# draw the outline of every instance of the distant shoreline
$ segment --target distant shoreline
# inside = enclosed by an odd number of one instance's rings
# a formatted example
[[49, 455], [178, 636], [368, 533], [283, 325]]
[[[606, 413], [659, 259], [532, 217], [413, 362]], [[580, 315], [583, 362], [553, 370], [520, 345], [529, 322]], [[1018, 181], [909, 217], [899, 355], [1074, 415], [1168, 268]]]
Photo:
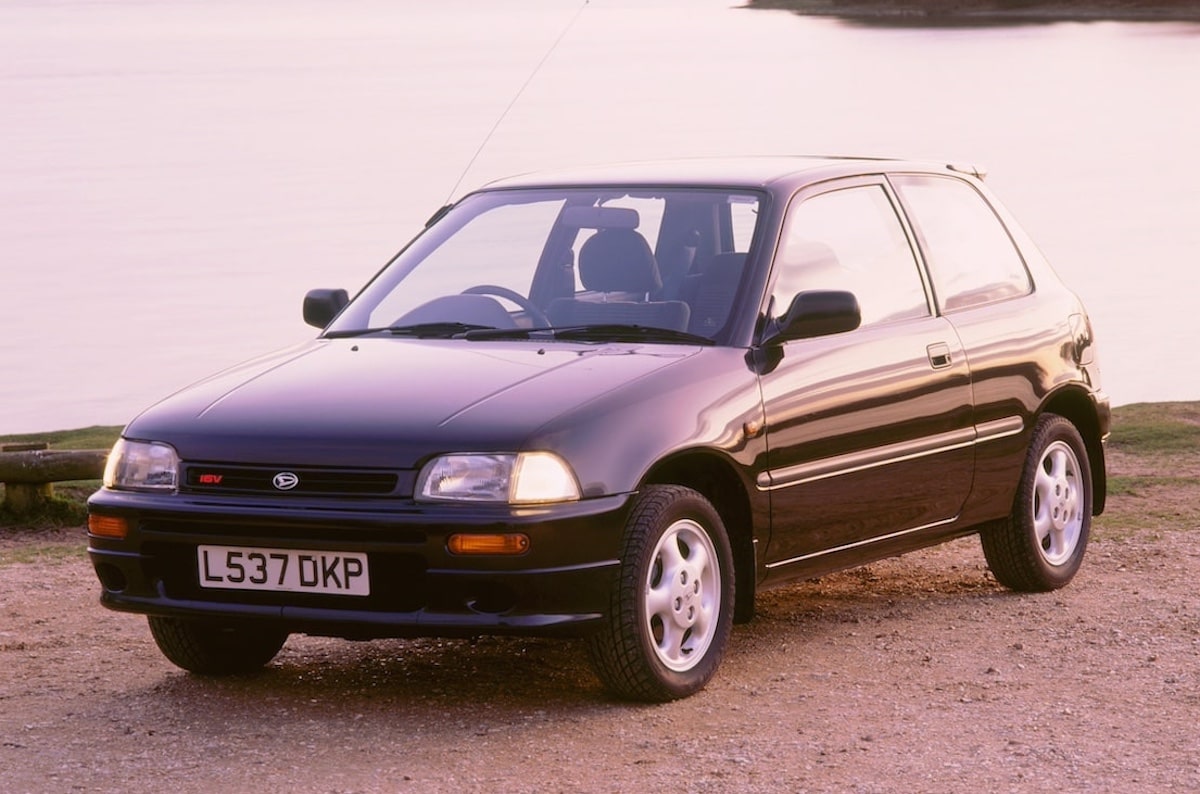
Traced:
[[1200, 22], [1200, 2], [1136, 2], [1132, 0], [1094, 0], [1046, 2], [1032, 2], [1028, 0], [928, 0], [921, 2], [898, 0], [866, 0], [843, 2], [836, 0], [749, 0], [747, 8], [790, 10], [802, 15], [835, 17], [874, 24], [907, 26], [992, 25], [1043, 23], [1068, 21], [1177, 22]]

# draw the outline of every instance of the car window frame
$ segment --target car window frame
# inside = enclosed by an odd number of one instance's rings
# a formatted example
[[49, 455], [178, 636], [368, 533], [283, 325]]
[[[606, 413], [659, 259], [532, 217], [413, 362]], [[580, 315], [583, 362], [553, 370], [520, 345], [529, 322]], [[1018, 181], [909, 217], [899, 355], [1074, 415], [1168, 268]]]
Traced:
[[905, 200], [902, 190], [898, 187], [893, 186], [893, 191], [905, 216], [906, 224], [910, 226], [936, 311], [940, 315], [945, 316], [978, 309], [1028, 297], [1037, 291], [1037, 285], [1026, 249], [1022, 245], [1005, 209], [996, 202], [981, 185], [959, 174], [951, 173], [916, 171], [905, 171], [886, 174], [890, 186], [894, 180], [912, 177], [918, 178], [946, 180], [967, 187], [976, 195], [993, 217], [1007, 238], [1024, 271], [1027, 287], [1025, 291], [976, 301], [959, 306], [948, 306], [940, 295], [919, 229], [919, 212]]
[[773, 321], [786, 312], [788, 306], [773, 306], [773, 295], [780, 273], [778, 257], [784, 242], [784, 235], [792, 212], [803, 203], [818, 196], [842, 190], [869, 186], [881, 188], [889, 202], [913, 256], [914, 265], [924, 293], [928, 314], [924, 317], [880, 321], [864, 327], [875, 328], [894, 323], [922, 320], [940, 315], [931, 279], [914, 230], [898, 196], [884, 173], [839, 177], [806, 185], [794, 191], [785, 202], [776, 227], [771, 247], [767, 276], [762, 288], [758, 313], [759, 320], [756, 338], [760, 340]]

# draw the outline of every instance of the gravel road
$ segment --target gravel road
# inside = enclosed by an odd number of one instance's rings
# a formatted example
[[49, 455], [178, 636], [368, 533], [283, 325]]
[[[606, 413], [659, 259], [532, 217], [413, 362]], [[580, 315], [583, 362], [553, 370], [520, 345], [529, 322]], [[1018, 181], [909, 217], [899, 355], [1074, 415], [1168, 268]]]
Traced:
[[[872, 791], [1200, 791], [1200, 554], [1185, 531], [1095, 539], [1079, 577], [1066, 589], [1046, 595], [1013, 595], [990, 578], [975, 538], [761, 595], [757, 620], [736, 628], [728, 657], [708, 689], [685, 701], [655, 707], [610, 701], [591, 674], [578, 643], [515, 639], [350, 642], [294, 636], [267, 670], [252, 676], [211, 680], [182, 673], [159, 656], [142, 618], [104, 611], [85, 555], [81, 530], [40, 533], [0, 532], [0, 639], [0, 781], [5, 792], [254, 790], [304, 792], [465, 791]], [[34, 549], [32, 562], [11, 562]]]

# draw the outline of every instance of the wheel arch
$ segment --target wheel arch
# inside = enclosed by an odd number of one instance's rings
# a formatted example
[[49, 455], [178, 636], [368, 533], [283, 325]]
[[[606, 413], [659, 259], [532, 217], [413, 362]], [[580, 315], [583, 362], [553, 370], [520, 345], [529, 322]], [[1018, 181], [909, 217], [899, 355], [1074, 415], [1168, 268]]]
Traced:
[[756, 590], [757, 569], [754, 524], [754, 510], [747, 487], [732, 463], [711, 452], [697, 450], [679, 454], [659, 462], [645, 476], [643, 484], [669, 484], [685, 486], [696, 491], [708, 499], [721, 517], [728, 534], [734, 561], [735, 591], [734, 622], [743, 623], [753, 619]]
[[1103, 513], [1106, 500], [1107, 482], [1104, 443], [1108, 433], [1108, 416], [1086, 390], [1078, 388], [1066, 388], [1055, 393], [1044, 404], [1040, 414], [1051, 413], [1062, 416], [1072, 423], [1080, 434], [1087, 450], [1089, 467], [1092, 476], [1093, 494], [1093, 516]]

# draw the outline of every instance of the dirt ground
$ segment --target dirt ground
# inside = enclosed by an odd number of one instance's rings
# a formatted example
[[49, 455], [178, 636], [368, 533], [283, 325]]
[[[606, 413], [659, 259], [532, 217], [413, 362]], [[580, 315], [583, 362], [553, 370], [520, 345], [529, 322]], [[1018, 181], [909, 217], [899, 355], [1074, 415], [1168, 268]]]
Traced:
[[0, 790], [10, 792], [254, 790], [308, 792], [462, 791], [825, 791], [870, 792], [1200, 790], [1200, 554], [1187, 532], [1105, 534], [1101, 527], [1078, 579], [1056, 594], [1020, 595], [1005, 591], [989, 576], [976, 538], [761, 595], [757, 620], [735, 629], [729, 655], [709, 688], [690, 699], [658, 707], [611, 701], [589, 671], [578, 643], [515, 639], [348, 642], [295, 636], [261, 675], [206, 680], [178, 671], [158, 654], [142, 618], [104, 611], [85, 553], [82, 531], [0, 533], [0, 551], [41, 550], [33, 561], [0, 565]]

